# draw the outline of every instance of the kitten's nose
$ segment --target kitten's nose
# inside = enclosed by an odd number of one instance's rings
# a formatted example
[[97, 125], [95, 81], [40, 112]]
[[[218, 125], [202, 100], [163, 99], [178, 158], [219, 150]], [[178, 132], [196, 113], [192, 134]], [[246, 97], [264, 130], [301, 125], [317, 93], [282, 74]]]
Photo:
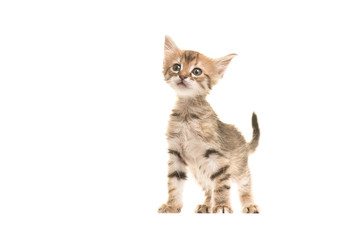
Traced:
[[179, 76], [182, 81], [188, 76], [180, 74]]

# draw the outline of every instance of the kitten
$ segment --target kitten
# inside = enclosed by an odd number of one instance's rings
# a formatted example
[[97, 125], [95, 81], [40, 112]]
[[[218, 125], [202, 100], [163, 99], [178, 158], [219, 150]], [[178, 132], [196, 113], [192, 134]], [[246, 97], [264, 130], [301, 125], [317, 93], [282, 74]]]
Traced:
[[180, 213], [182, 206], [182, 194], [184, 182], [187, 178], [187, 170], [189, 169], [205, 192], [206, 200], [196, 207], [195, 213], [232, 213], [229, 193], [231, 180], [237, 183], [240, 198], [244, 213], [259, 213], [259, 208], [254, 203], [251, 188], [251, 179], [248, 164], [248, 155], [254, 151], [258, 145], [260, 133], [256, 116], [254, 112], [252, 118], [253, 135], [252, 139], [248, 144], [238, 130], [232, 125], [225, 124], [219, 120], [216, 114], [206, 100], [206, 96], [214, 85], [222, 78], [227, 67], [232, 59], [237, 54], [232, 54], [216, 59], [209, 58], [198, 52], [179, 49], [171, 38], [166, 35], [165, 40], [163, 70], [165, 80], [177, 93], [178, 99], [170, 117], [167, 134], [169, 148], [168, 177], [168, 201], [158, 209], [158, 213]]

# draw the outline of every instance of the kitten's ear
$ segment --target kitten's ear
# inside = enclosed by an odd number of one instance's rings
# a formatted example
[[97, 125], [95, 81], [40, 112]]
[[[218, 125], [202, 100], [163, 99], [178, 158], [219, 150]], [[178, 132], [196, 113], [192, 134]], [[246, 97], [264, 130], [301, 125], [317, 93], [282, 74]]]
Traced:
[[227, 67], [233, 58], [234, 57], [238, 55], [233, 53], [220, 58], [215, 59], [215, 61], [217, 69], [217, 73], [219, 77], [219, 79], [223, 77], [224, 74]]
[[170, 53], [177, 52], [180, 50], [176, 45], [174, 41], [170, 37], [166, 35], [165, 38], [164, 50], [165, 54], [166, 55]]

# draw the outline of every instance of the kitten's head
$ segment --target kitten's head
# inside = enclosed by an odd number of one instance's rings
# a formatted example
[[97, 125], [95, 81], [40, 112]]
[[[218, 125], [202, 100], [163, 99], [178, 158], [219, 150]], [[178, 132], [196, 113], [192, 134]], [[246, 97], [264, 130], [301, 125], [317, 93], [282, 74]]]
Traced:
[[182, 50], [178, 48], [172, 39], [168, 36], [165, 37], [163, 72], [165, 80], [172, 88], [174, 88], [179, 96], [194, 97], [200, 95], [204, 96], [208, 94], [213, 85], [214, 85], [222, 78], [229, 63], [236, 54], [230, 54], [224, 57], [215, 59], [209, 58], [198, 52], [187, 50]]

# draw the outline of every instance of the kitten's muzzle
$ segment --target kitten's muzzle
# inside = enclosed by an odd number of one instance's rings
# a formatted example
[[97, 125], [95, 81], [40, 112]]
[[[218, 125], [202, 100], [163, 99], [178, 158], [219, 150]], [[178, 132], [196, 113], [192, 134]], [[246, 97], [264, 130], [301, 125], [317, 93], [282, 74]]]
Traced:
[[176, 85], [179, 86], [188, 87], [188, 84], [186, 80], [187, 77], [185, 76], [186, 77], [182, 77], [181, 75], [179, 76], [180, 78], [175, 81]]
[[184, 82], [186, 81], [181, 81], [177, 83], [177, 86], [180, 86], [187, 87], [186, 83]]

